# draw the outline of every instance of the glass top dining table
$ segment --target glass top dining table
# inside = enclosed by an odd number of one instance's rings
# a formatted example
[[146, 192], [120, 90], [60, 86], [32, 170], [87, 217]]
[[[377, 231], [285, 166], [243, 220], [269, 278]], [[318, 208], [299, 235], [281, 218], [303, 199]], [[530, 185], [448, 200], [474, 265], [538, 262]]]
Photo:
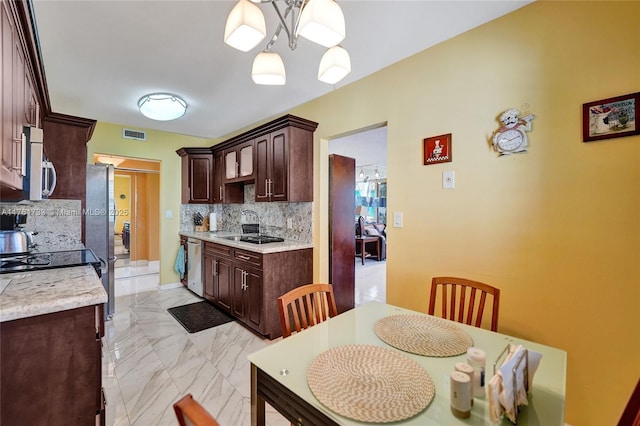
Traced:
[[[309, 425], [362, 425], [366, 423], [342, 416], [325, 406], [314, 396], [307, 382], [307, 371], [312, 362], [321, 354], [331, 349], [344, 345], [373, 345], [393, 350], [418, 363], [430, 376], [435, 387], [435, 395], [427, 407], [413, 417], [392, 423], [396, 425], [496, 425], [490, 420], [488, 397], [475, 398], [470, 418], [463, 419], [455, 417], [450, 410], [450, 373], [454, 371], [456, 363], [466, 362], [466, 354], [446, 357], [430, 357], [405, 352], [388, 345], [379, 338], [374, 330], [375, 323], [385, 317], [402, 314], [421, 315], [425, 314], [383, 303], [372, 302], [348, 311], [249, 355], [251, 366], [251, 395], [252, 425], [261, 426], [265, 424], [265, 401], [294, 424]], [[521, 406], [517, 419], [517, 425], [564, 425], [566, 370], [566, 352], [552, 347], [456, 322], [451, 322], [468, 334], [473, 340], [473, 346], [484, 350], [486, 354], [486, 382], [493, 376], [493, 363], [509, 344], [522, 345], [528, 349], [541, 353], [542, 358], [528, 395], [528, 406]], [[501, 424], [511, 424], [505, 417]]]

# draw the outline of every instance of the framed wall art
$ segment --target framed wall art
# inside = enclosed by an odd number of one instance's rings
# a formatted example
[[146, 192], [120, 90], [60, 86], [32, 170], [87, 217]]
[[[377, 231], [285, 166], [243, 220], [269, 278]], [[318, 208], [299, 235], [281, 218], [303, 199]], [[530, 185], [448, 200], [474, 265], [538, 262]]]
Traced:
[[451, 162], [452, 160], [452, 133], [426, 138], [423, 140], [424, 146], [423, 150], [424, 154], [424, 165], [428, 165], [440, 163]]
[[583, 104], [583, 142], [588, 142], [640, 134], [640, 128], [638, 125], [640, 118], [640, 113], [638, 106], [640, 103], [640, 92], [601, 100]]

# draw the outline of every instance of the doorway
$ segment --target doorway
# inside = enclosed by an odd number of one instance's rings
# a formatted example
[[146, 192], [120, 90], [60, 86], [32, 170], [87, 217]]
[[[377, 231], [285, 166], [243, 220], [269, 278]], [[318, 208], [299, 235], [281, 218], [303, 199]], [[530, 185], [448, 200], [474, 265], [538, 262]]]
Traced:
[[[384, 230], [384, 253], [369, 253], [369, 243], [365, 248], [365, 253], [354, 254], [355, 282], [355, 302], [356, 306], [372, 301], [386, 302], [386, 254], [388, 243], [386, 236], [386, 230], [382, 226], [386, 227], [387, 195], [387, 126], [383, 126], [356, 132], [347, 136], [331, 139], [328, 148], [329, 153], [354, 158], [356, 163], [355, 179], [353, 183], [354, 205], [353, 217], [354, 221], [354, 239], [355, 237], [357, 220], [361, 215], [367, 225], [377, 225]], [[380, 250], [381, 245], [374, 244], [376, 250]]]
[[94, 162], [107, 162], [114, 165], [114, 195], [116, 214], [114, 230], [114, 254], [116, 258], [114, 288], [116, 297], [157, 288], [159, 284], [159, 271], [160, 267], [159, 250], [160, 233], [159, 218], [160, 182], [160, 161], [101, 154], [94, 154]]

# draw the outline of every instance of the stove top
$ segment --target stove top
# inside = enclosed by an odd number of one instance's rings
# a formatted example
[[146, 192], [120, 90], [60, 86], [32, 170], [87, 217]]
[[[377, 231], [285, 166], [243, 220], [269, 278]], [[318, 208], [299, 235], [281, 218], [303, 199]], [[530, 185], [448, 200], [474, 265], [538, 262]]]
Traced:
[[0, 274], [7, 273], [31, 271], [88, 265], [93, 265], [100, 277], [100, 261], [91, 249], [81, 249], [79, 250], [73, 250], [30, 254], [15, 256], [9, 256], [0, 258]]
[[243, 235], [240, 239], [240, 241], [245, 242], [256, 244], [263, 244], [275, 242], [283, 242], [284, 240], [283, 238], [275, 237], [264, 235]]

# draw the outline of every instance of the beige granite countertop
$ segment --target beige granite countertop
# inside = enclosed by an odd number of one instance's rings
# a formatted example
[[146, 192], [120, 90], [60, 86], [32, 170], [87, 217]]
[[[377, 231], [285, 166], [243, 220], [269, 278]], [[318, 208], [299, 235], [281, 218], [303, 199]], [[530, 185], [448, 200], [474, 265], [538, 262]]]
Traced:
[[274, 253], [286, 251], [290, 251], [304, 249], [313, 248], [313, 244], [289, 240], [285, 240], [284, 242], [279, 242], [264, 244], [256, 244], [238, 241], [234, 241], [225, 239], [226, 236], [239, 235], [238, 233], [223, 231], [219, 231], [215, 232], [180, 232], [180, 235], [229, 246], [263, 254]]
[[8, 321], [71, 309], [105, 303], [108, 297], [101, 282], [92, 266], [82, 266], [5, 274], [1, 274], [0, 278], [6, 286], [0, 295], [0, 322]]

